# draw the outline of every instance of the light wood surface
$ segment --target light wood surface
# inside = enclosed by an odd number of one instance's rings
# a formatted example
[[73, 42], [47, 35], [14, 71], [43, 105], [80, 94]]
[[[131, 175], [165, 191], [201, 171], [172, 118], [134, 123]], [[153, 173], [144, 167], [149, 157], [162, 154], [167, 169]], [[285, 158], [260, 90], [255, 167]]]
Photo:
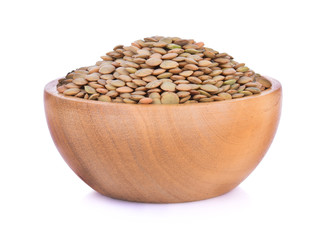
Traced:
[[282, 95], [280, 82], [268, 77], [273, 85], [271, 89], [263, 92], [259, 95], [232, 100], [218, 102], [181, 105], [133, 105], [101, 102], [67, 97], [57, 93], [56, 88], [57, 79], [46, 85], [44, 93], [45, 109], [48, 124], [53, 140], [62, 156], [75, 173], [92, 188], [102, 194], [114, 198], [132, 201], [161, 203], [184, 202], [205, 199], [221, 195], [233, 189], [245, 179], [255, 168], [264, 156], [272, 141], [276, 131], [280, 116]]

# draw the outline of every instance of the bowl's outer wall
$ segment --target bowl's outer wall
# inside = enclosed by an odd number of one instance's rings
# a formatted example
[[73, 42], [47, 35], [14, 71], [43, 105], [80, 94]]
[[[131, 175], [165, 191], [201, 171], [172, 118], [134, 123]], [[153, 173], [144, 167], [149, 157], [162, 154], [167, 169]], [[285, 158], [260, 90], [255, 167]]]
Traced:
[[243, 99], [209, 103], [182, 105], [134, 105], [111, 103], [103, 103], [86, 100], [74, 100], [75, 98], [65, 97], [56, 93], [56, 81], [49, 83], [45, 89], [45, 108], [48, 125], [53, 139], [59, 151], [72, 170], [91, 187], [102, 194], [115, 198], [133, 201], [166, 203], [192, 201], [209, 198], [223, 194], [233, 189], [250, 174], [261, 160], [272, 142], [279, 122], [281, 107], [281, 84], [271, 78], [276, 88], [257, 97], [247, 97]]

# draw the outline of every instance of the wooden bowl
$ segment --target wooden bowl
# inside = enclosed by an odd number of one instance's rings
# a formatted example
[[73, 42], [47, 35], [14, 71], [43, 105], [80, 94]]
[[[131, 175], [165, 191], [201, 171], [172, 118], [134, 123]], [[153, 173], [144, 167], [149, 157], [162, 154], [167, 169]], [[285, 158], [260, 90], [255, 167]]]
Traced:
[[239, 99], [208, 103], [172, 105], [132, 105], [85, 100], [72, 97], [67, 97], [57, 93], [56, 88], [57, 80], [53, 81], [46, 85], [44, 93], [45, 108], [48, 125], [53, 139], [61, 155], [76, 174], [93, 189], [106, 196], [130, 201], [164, 203], [185, 202], [205, 199], [221, 195], [231, 190], [240, 184], [255, 168], [264, 156], [272, 141], [276, 131], [280, 117], [282, 92], [280, 83], [274, 79], [268, 78], [272, 83], [272, 88], [257, 95]]

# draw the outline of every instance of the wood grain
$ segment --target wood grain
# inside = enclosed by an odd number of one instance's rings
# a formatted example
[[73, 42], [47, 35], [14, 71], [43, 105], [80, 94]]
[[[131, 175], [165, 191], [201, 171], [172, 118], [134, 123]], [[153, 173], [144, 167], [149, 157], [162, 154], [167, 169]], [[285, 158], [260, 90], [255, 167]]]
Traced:
[[268, 78], [272, 83], [272, 88], [263, 92], [259, 95], [226, 101], [183, 105], [133, 105], [93, 101], [64, 96], [57, 93], [56, 88], [57, 79], [46, 85], [44, 92], [45, 111], [49, 128], [53, 139], [60, 153], [67, 163], [80, 178], [96, 191], [109, 197], [131, 201], [162, 203], [184, 202], [205, 199], [221, 195], [231, 190], [241, 183], [255, 168], [261, 160], [272, 142], [279, 122], [282, 96], [280, 83], [272, 78]]

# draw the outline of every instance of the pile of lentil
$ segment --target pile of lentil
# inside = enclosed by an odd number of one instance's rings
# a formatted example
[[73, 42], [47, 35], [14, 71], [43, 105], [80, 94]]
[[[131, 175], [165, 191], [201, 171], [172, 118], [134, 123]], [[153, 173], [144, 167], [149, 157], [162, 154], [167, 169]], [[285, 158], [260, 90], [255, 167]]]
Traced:
[[68, 96], [72, 96], [85, 99], [107, 102], [135, 104], [181, 104], [209, 102], [234, 99], [257, 94], [271, 87], [271, 82], [248, 68], [245, 64], [234, 61], [233, 57], [226, 53], [221, 53], [211, 48], [204, 47], [204, 42], [196, 42], [191, 39], [183, 39], [176, 37], [168, 37], [154, 36], [135, 41], [129, 46], [118, 45], [112, 51], [101, 57], [102, 60], [91, 66], [79, 68], [67, 74], [65, 78], [59, 79], [57, 87], [58, 92]]

